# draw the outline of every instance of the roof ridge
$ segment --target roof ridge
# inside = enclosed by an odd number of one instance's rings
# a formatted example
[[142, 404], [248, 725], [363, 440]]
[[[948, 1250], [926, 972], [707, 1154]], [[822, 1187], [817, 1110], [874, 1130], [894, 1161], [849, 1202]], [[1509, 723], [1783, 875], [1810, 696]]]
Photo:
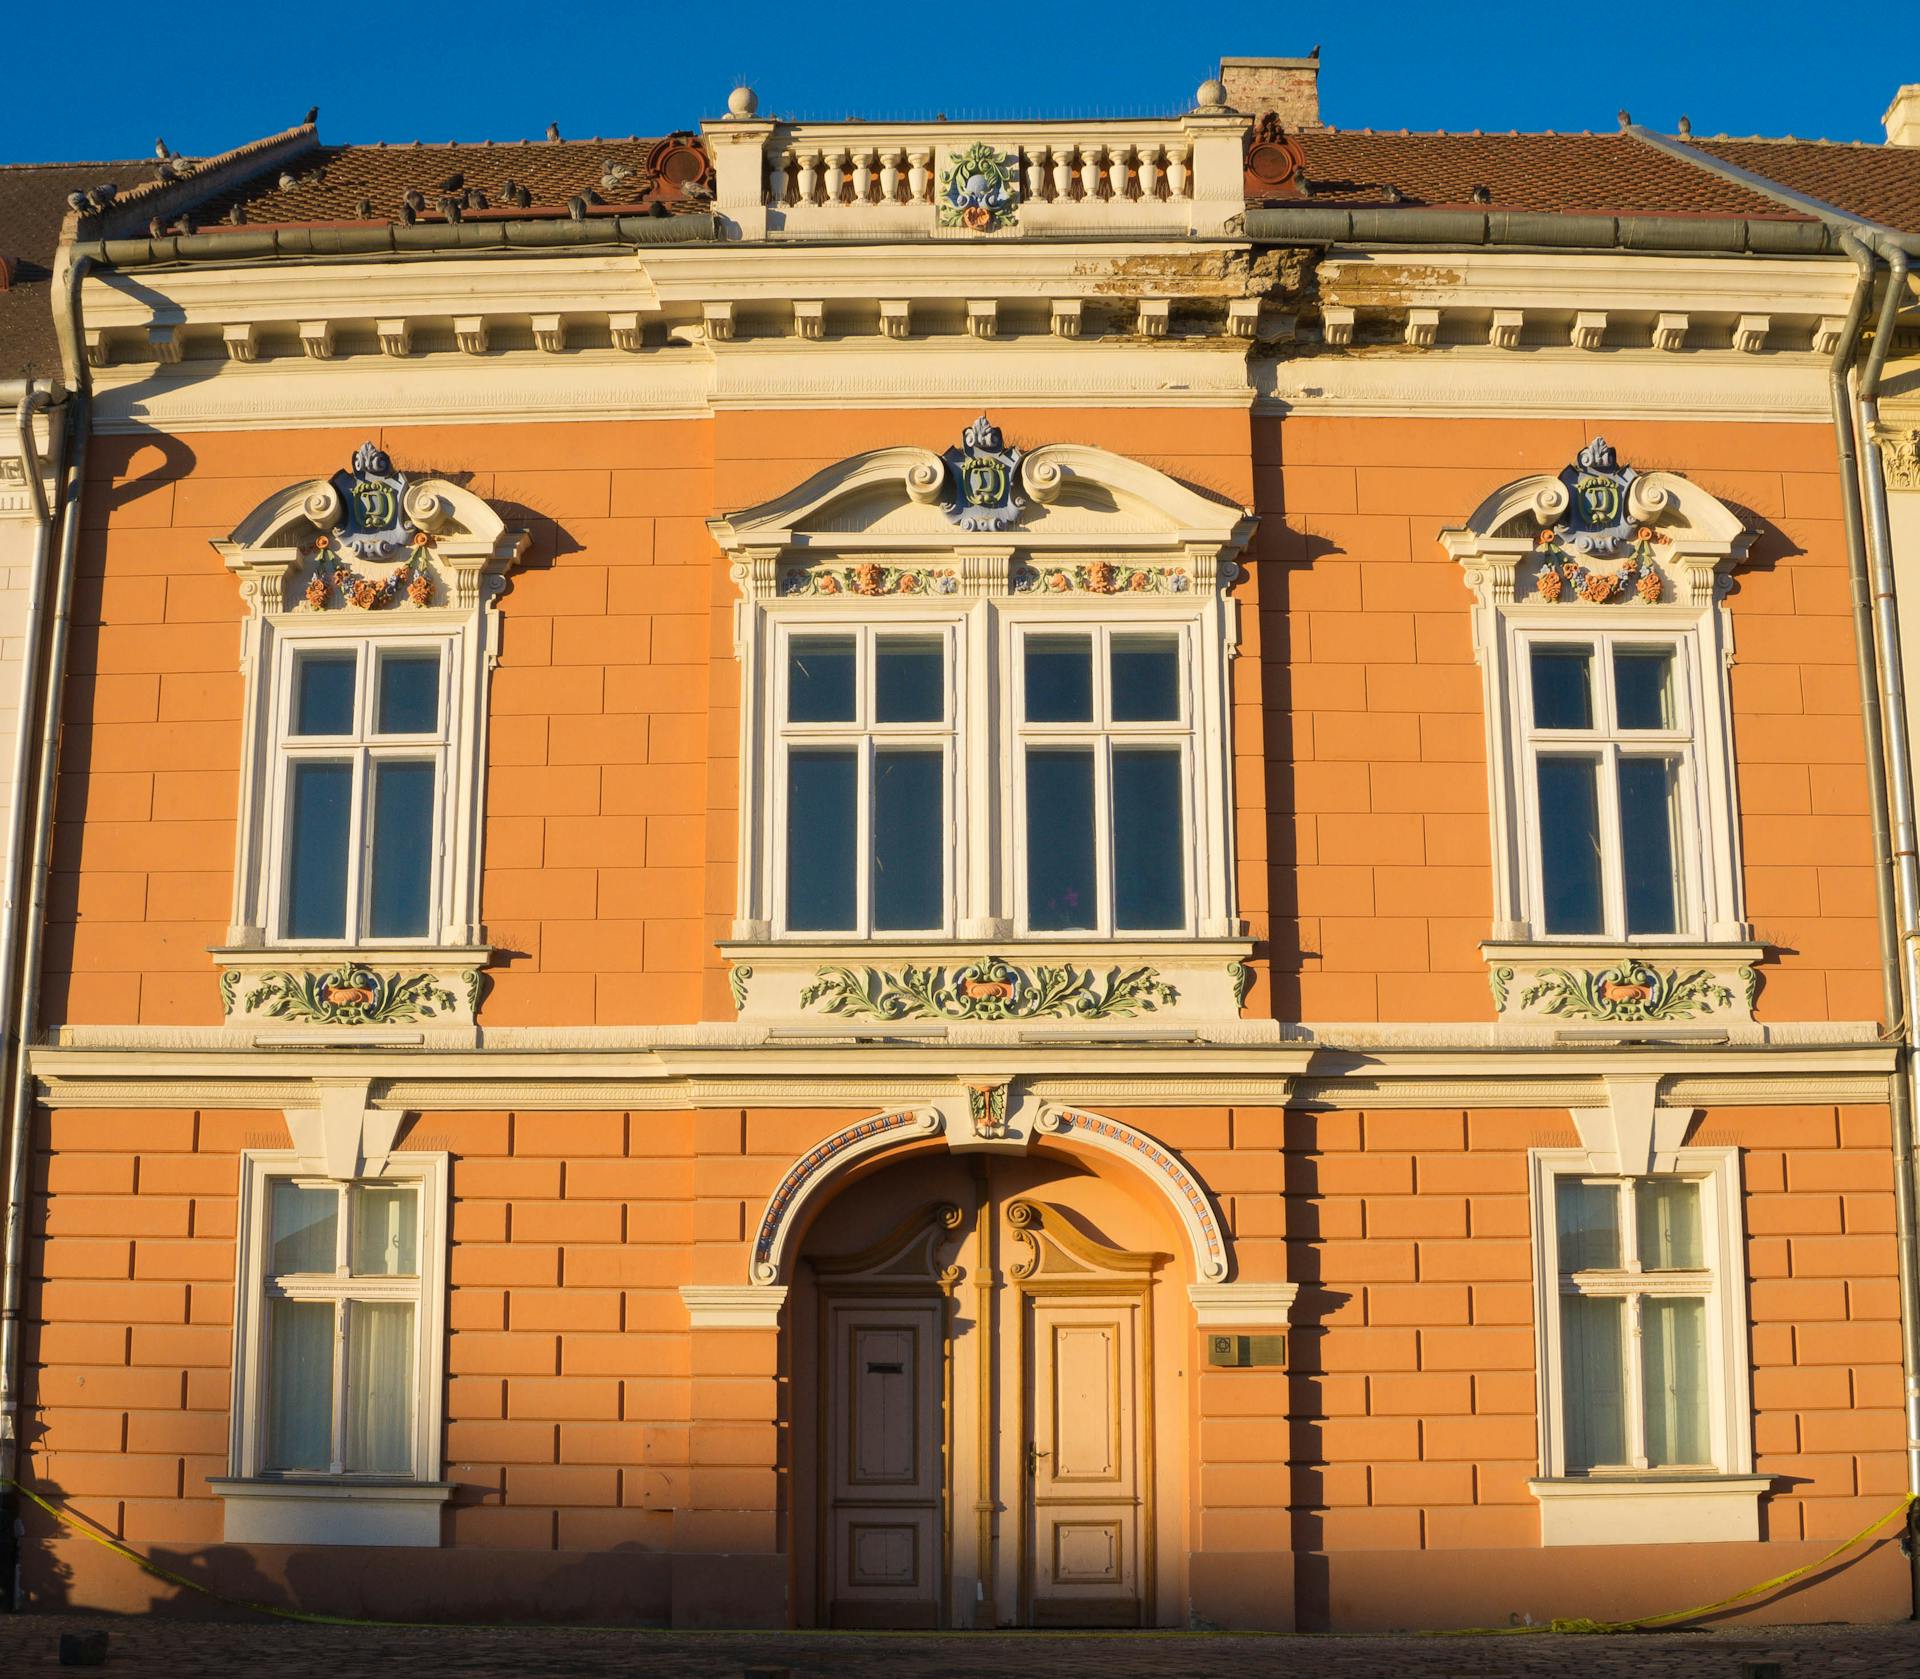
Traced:
[[215, 156], [199, 160], [190, 175], [142, 182], [116, 198], [106, 209], [89, 216], [70, 211], [62, 238], [78, 237], [84, 224], [96, 222], [86, 230], [95, 237], [108, 238], [141, 226], [154, 213], [186, 208], [231, 187], [260, 169], [318, 149], [317, 125], [310, 122], [254, 140]]
[[[150, 158], [113, 158], [99, 159], [56, 160], [0, 163], [0, 170], [6, 172], [37, 170], [110, 168], [150, 166], [157, 167], [158, 160]], [[198, 159], [182, 157], [179, 161], [198, 162]]]

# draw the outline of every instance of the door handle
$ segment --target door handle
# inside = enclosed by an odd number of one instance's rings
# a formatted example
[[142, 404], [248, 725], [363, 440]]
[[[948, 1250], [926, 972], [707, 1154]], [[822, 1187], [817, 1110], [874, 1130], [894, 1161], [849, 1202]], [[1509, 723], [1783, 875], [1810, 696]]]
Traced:
[[1037, 1460], [1051, 1456], [1048, 1451], [1038, 1449], [1033, 1441], [1029, 1440], [1026, 1444], [1026, 1464], [1028, 1476], [1037, 1478]]

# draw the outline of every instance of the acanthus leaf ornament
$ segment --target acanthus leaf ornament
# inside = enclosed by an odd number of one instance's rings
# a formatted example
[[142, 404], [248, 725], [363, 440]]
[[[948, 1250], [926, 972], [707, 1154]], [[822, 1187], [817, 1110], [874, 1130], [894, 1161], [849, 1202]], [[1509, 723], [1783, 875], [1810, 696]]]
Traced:
[[940, 178], [939, 216], [942, 227], [962, 227], [974, 232], [992, 232], [1014, 225], [1020, 198], [1018, 159], [999, 152], [982, 140], [952, 157]]
[[1001, 430], [983, 414], [964, 430], [960, 445], [945, 450], [946, 496], [942, 504], [947, 517], [965, 531], [996, 531], [1015, 525], [1028, 503], [1020, 492], [1020, 465], [1024, 451], [1006, 447]]
[[266, 973], [244, 999], [244, 1011], [308, 1025], [364, 1025], [406, 1023], [456, 1012], [456, 996], [432, 973], [383, 975], [367, 967], [350, 963], [327, 971], [296, 974], [289, 971]]
[[1734, 992], [1709, 970], [1662, 970], [1630, 958], [1607, 970], [1542, 969], [1520, 998], [1521, 1008], [1538, 1008], [1547, 1015], [1607, 1022], [1657, 1022], [1688, 1019], [1733, 1007]]
[[926, 1019], [986, 1021], [1056, 1018], [1094, 1019], [1130, 1016], [1176, 1003], [1178, 993], [1150, 966], [1110, 969], [1104, 974], [1068, 964], [1022, 968], [991, 955], [955, 968], [908, 966], [899, 971], [831, 965], [818, 968], [816, 980], [801, 991], [800, 1005], [834, 1015], [890, 1022]]

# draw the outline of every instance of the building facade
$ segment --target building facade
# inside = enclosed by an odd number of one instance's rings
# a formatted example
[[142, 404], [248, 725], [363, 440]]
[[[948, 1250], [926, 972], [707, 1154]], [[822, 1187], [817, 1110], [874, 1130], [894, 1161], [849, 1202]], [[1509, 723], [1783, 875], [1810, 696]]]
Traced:
[[[912, 125], [785, 123], [737, 89], [726, 116], [661, 140], [422, 148], [329, 147], [301, 128], [74, 214], [54, 266], [76, 386], [91, 392], [33, 1032], [17, 1389], [23, 1506], [26, 1602], [135, 1608], [175, 1594], [74, 1532], [88, 1523], [223, 1596], [364, 1616], [843, 1626], [1183, 1625], [1349, 1630], [1631, 1616], [1702, 1603], [1819, 1559], [1907, 1491], [1895, 1131], [1903, 1052], [1885, 991], [1842, 458], [1828, 406], [1828, 363], [1858, 335], [1859, 270], [1836, 225], [1647, 137], [1343, 134], [1320, 125], [1314, 60], [1237, 60], [1168, 121]], [[1897, 1522], [1753, 1617], [1890, 1619], [1912, 1607]], [[1920, 151], [1779, 146], [1836, 192], [1920, 192]]]

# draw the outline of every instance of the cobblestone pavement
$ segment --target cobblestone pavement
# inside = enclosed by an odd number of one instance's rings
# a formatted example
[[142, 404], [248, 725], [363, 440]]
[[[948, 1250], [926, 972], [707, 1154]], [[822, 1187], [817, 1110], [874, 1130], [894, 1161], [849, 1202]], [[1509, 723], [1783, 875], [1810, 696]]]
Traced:
[[203, 1676], [207, 1679], [354, 1679], [360, 1675], [566, 1676], [603, 1674], [739, 1679], [753, 1668], [787, 1669], [792, 1679], [970, 1679], [1040, 1672], [1048, 1679], [1463, 1679], [1524, 1679], [1569, 1673], [1624, 1679], [1774, 1679], [1883, 1679], [1913, 1679], [1920, 1671], [1920, 1626], [1768, 1628], [1708, 1632], [1521, 1636], [1497, 1638], [1285, 1637], [1224, 1634], [1016, 1635], [704, 1634], [535, 1628], [397, 1630], [77, 1615], [0, 1616], [0, 1674], [12, 1679], [58, 1672], [59, 1633], [105, 1629], [109, 1635], [108, 1673]]

